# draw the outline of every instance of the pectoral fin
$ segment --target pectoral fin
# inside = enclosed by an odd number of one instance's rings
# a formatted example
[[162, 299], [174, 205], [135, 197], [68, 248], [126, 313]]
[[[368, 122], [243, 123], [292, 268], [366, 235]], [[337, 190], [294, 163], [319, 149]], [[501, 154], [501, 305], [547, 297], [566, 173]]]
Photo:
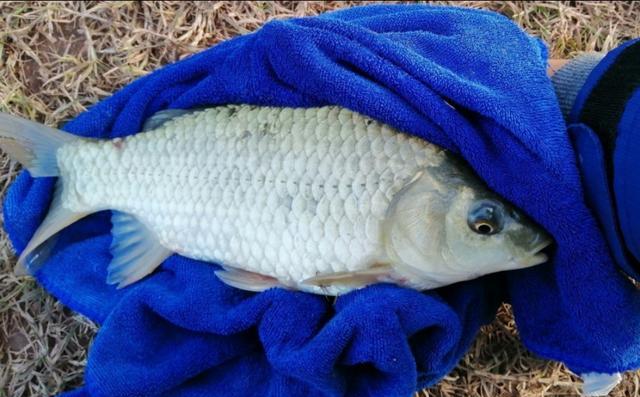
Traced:
[[355, 287], [359, 287], [382, 282], [389, 281], [391, 272], [391, 266], [388, 264], [376, 264], [369, 268], [353, 272], [339, 272], [328, 274], [322, 274], [304, 280], [302, 284], [321, 286], [343, 285]]

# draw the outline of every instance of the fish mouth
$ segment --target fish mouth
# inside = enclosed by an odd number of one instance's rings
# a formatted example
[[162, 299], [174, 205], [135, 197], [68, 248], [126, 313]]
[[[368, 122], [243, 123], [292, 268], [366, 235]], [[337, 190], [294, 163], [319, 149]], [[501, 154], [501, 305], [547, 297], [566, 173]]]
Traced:
[[523, 266], [528, 267], [534, 266], [540, 264], [547, 262], [549, 258], [547, 254], [542, 251], [553, 243], [551, 239], [544, 239], [536, 245], [531, 249], [531, 255], [521, 262]]

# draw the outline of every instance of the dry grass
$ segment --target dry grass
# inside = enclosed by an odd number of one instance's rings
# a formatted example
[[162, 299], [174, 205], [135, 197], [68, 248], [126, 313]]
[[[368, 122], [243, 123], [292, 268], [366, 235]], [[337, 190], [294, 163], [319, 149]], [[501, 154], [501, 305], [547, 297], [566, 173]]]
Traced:
[[[70, 118], [139, 76], [228, 38], [254, 30], [271, 18], [312, 15], [326, 10], [351, 6], [353, 2], [255, 2], [251, 3], [231, 2], [208, 3], [166, 2], [142, 3], [120, 2], [27, 2], [2, 2], [0, 10], [0, 110], [21, 115], [55, 125]], [[65, 309], [28, 278], [18, 278], [10, 273], [15, 260], [4, 233], [0, 238], [0, 397], [45, 396], [71, 389], [80, 384], [88, 345], [97, 329], [91, 322]], [[562, 365], [534, 358], [520, 345], [510, 312], [504, 307], [494, 323], [483, 330], [474, 346], [455, 371], [437, 386], [422, 393], [435, 396], [548, 396], [577, 395], [579, 388], [575, 378]], [[457, 5], [494, 9], [511, 18], [530, 32], [540, 36], [550, 44], [553, 57], [566, 57], [585, 50], [609, 50], [625, 39], [640, 36], [640, 5], [629, 2], [594, 2], [573, 4], [540, 2], [464, 2]], [[613, 396], [637, 396], [640, 389], [638, 374], [627, 374], [624, 383], [615, 390]], [[16, 173], [16, 166], [1, 157], [0, 188], [3, 192]]]

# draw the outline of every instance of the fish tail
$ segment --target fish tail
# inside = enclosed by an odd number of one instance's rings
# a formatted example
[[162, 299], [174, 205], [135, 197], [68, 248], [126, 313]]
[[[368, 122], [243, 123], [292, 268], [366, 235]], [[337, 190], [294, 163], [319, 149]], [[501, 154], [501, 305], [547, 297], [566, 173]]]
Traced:
[[0, 147], [13, 159], [21, 163], [30, 173], [34, 177], [50, 177], [59, 175], [59, 170], [56, 155], [58, 148], [69, 142], [83, 138], [34, 122], [8, 114], [0, 113]]
[[[54, 177], [60, 175], [57, 158], [58, 149], [66, 144], [79, 139], [85, 139], [47, 126], [0, 112], [0, 148], [4, 151], [13, 159], [21, 163], [33, 177]], [[57, 183], [54, 192], [52, 201], [47, 215], [22, 253], [15, 269], [16, 274], [35, 274], [49, 258], [57, 240], [57, 232], [91, 213], [71, 211], [62, 204], [63, 181], [61, 177]]]
[[21, 254], [14, 270], [15, 274], [20, 275], [35, 274], [46, 262], [50, 257], [57, 242], [59, 232], [70, 225], [92, 213], [94, 211], [72, 211], [63, 204], [63, 181], [60, 177], [54, 188], [53, 198], [46, 216]]

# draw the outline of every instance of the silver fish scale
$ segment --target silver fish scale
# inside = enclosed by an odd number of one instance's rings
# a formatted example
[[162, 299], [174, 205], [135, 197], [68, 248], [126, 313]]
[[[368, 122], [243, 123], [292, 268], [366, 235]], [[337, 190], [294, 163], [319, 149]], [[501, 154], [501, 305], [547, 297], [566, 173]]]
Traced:
[[212, 108], [172, 120], [155, 130], [122, 139], [98, 142], [80, 141], [59, 148], [58, 160], [64, 184], [63, 203], [73, 211], [113, 209], [134, 215], [156, 233], [162, 245], [185, 256], [218, 263], [275, 277], [291, 285], [318, 274], [358, 270], [369, 266], [383, 256], [381, 229], [387, 208], [394, 195], [423, 167], [440, 163], [445, 158], [439, 148], [354, 112], [338, 107], [300, 109], [238, 106]]

